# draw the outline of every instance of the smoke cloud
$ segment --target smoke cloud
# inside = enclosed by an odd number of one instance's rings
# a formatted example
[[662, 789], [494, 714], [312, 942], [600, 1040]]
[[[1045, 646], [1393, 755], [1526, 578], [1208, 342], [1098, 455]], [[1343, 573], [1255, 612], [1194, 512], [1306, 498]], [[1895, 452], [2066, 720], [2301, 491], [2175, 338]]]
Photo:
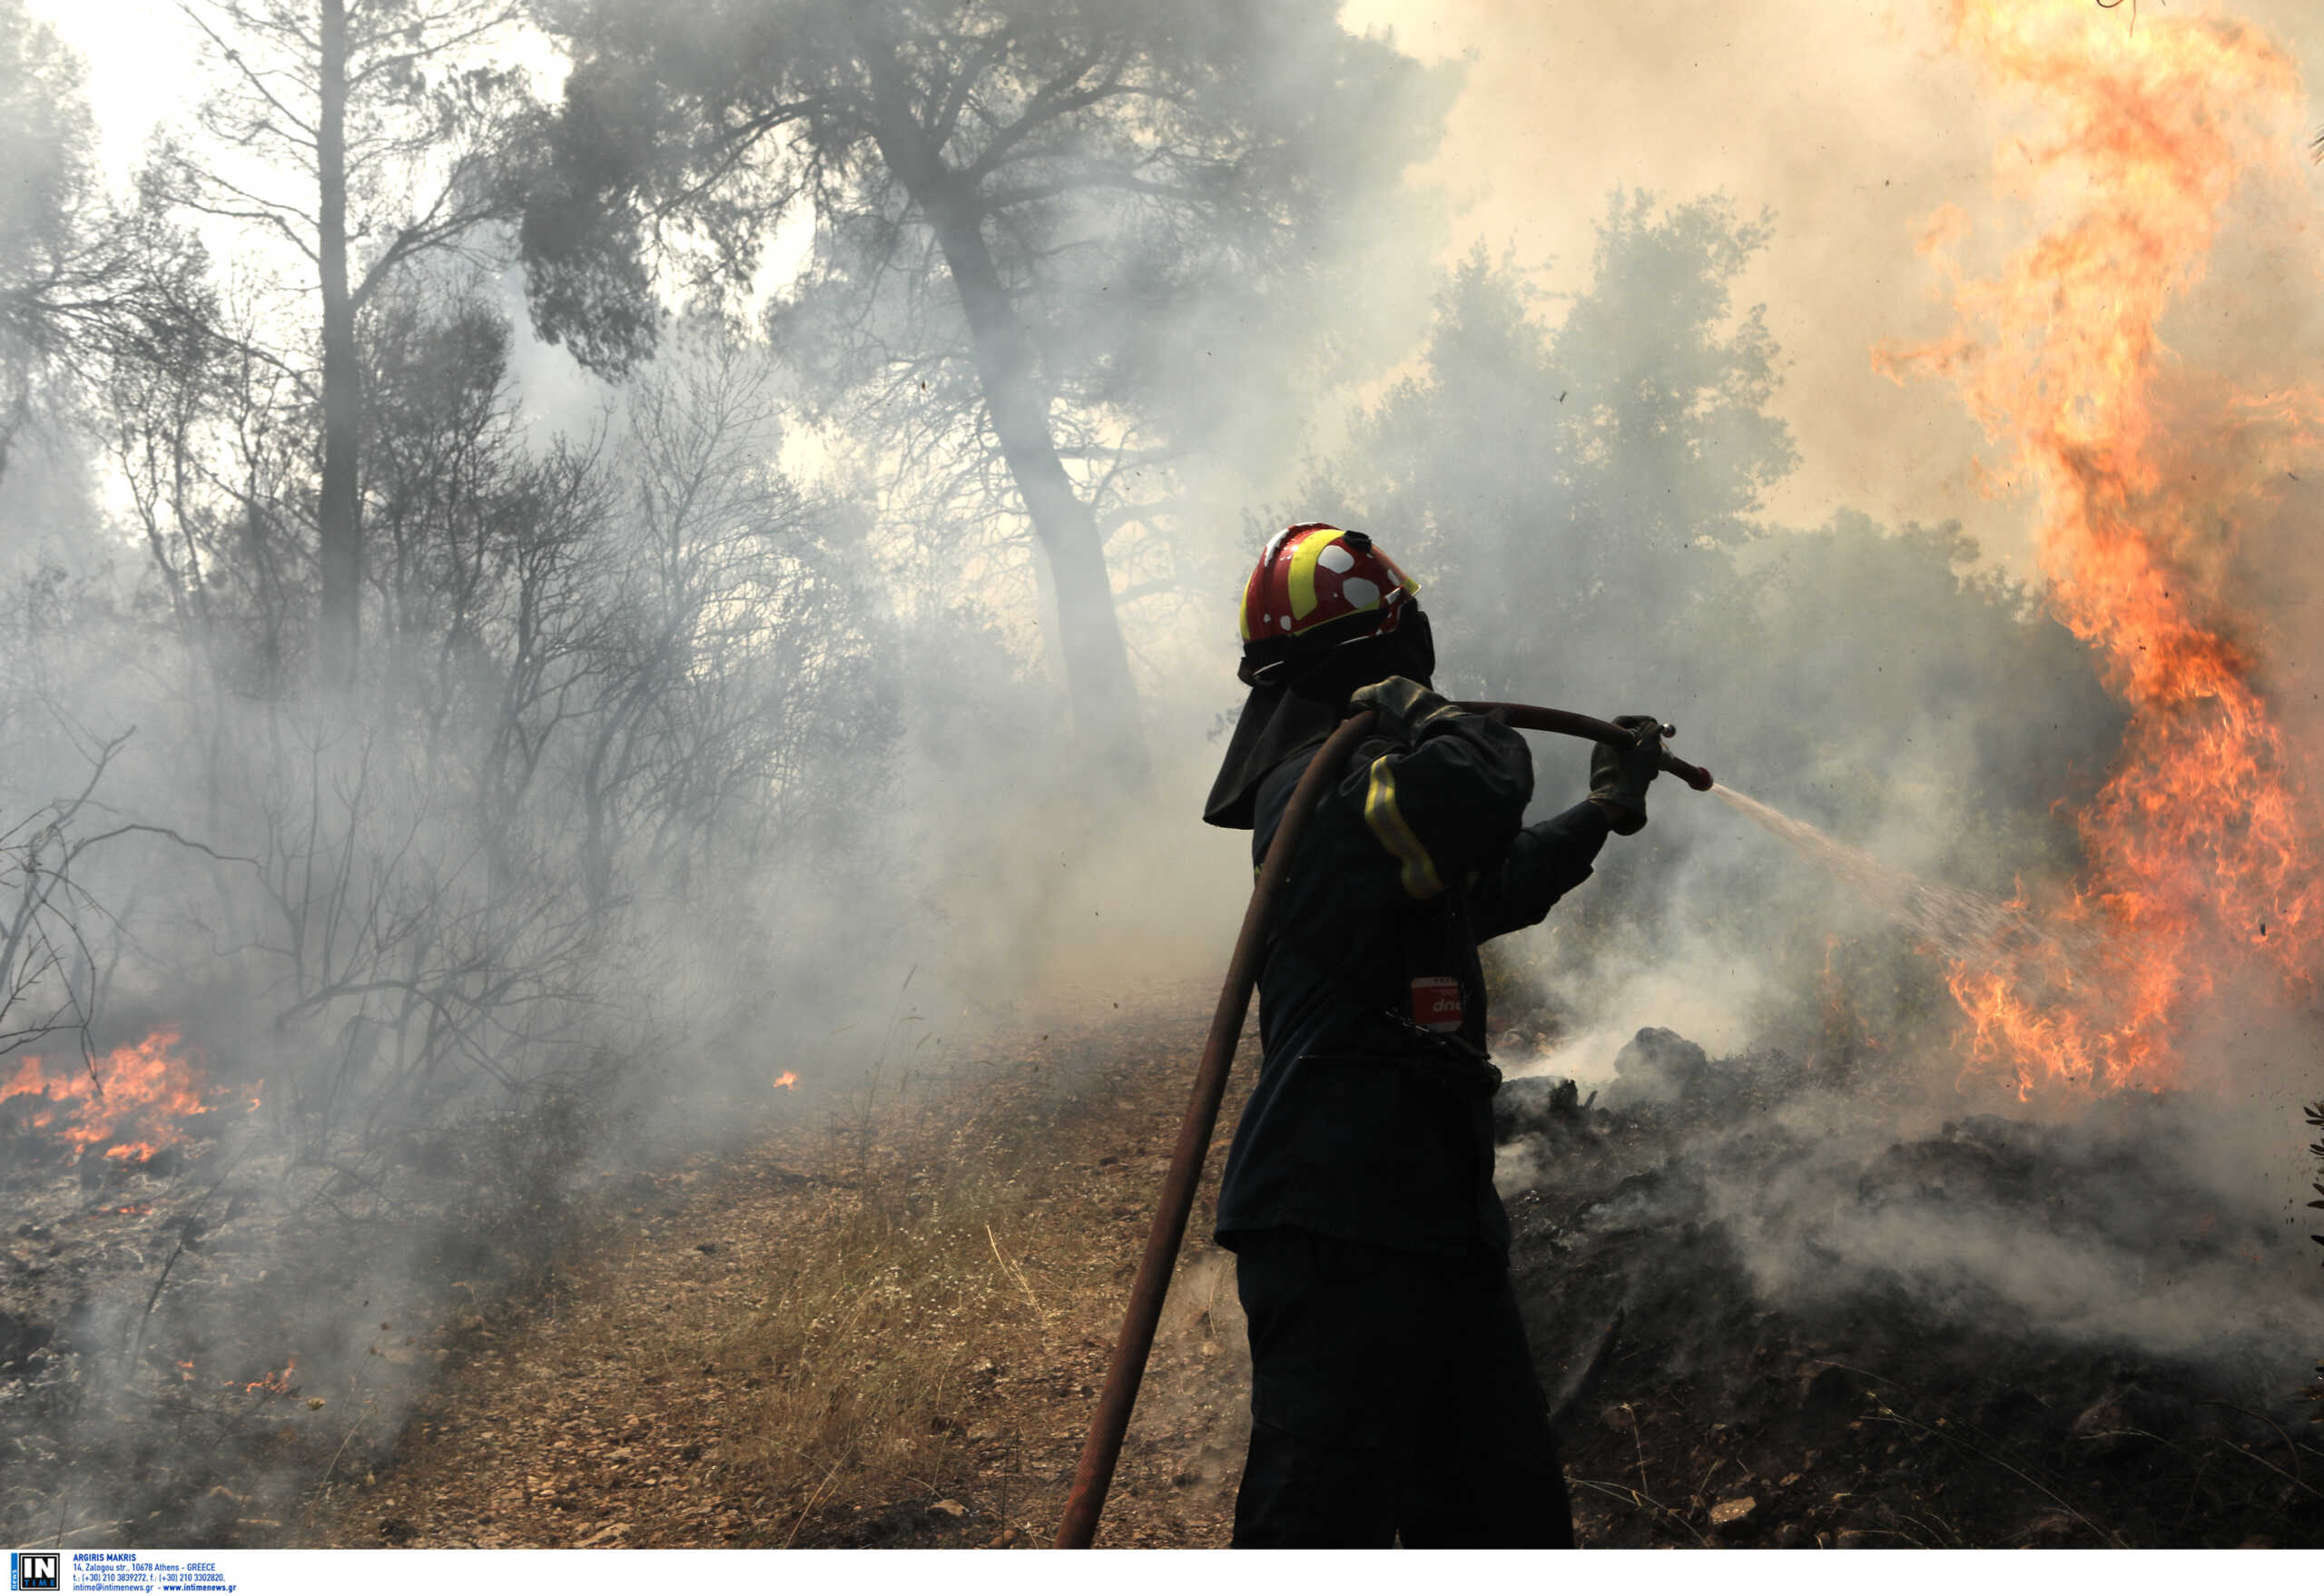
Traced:
[[[163, 348], [157, 320], [1, 471], [0, 1044], [61, 1067], [174, 1026], [209, 1081], [261, 1096], [196, 1155], [139, 1175], [54, 1156], [11, 1167], [32, 1225], [135, 1268], [8, 1301], [5, 1346], [48, 1453], [89, 1459], [75, 1515], [113, 1525], [168, 1506], [162, 1541], [235, 1532], [187, 1475], [99, 1477], [137, 1450], [178, 1384], [261, 1395], [284, 1360], [380, 1447], [434, 1369], [424, 1336], [496, 1293], [539, 1287], [560, 1226], [635, 1159], [752, 1133], [790, 1069], [807, 1101], [895, 1066], [899, 1026], [961, 1041], [1220, 971], [1250, 879], [1246, 839], [1196, 823], [1236, 687], [1232, 601], [1267, 529], [1318, 517], [1368, 529], [1423, 579], [1450, 692], [1675, 720], [1680, 749], [1737, 788], [1925, 881], [2004, 900], [2084, 865], [2072, 818], [2108, 773], [2125, 714], [2033, 579], [2029, 511], [1951, 389], [1876, 373], [1869, 351], [1952, 325], [1921, 241], [1939, 207], [1959, 207], [1974, 274], [2028, 224], [1990, 172], [2022, 117], [1943, 46], [1942, 8], [1359, 3], [1344, 26], [1394, 31], [1374, 120], [1402, 142], [1305, 149], [1277, 202], [1338, 196], [1285, 256], [1086, 195], [1044, 213], [1061, 306], [1038, 347], [1070, 475], [1101, 516], [1151, 771], [1141, 783], [1092, 754], [1064, 695], [1060, 601], [994, 446], [945, 270], [895, 196], [786, 236], [796, 279], [680, 306], [649, 362], [599, 378], [533, 330], [507, 218], [366, 311], [367, 675], [345, 696], [311, 690], [317, 437], [307, 306], [264, 246], [143, 232], [133, 248], [204, 284], [212, 337]], [[2295, 1227], [2303, 1017], [2272, 990], [2204, 1010], [2185, 1095], [2035, 1113], [1962, 1072], [1961, 1020], [1940, 961], [1888, 915], [1732, 811], [1662, 783], [1645, 834], [1616, 842], [1549, 924], [1496, 950], [1503, 1065], [1606, 1089], [1638, 1029], [1666, 1026], [1785, 1089], [1669, 1152], [1650, 1209], [1716, 1227], [1767, 1304], [1813, 1308], [1893, 1293], [1940, 1320], [2295, 1373], [2318, 1291]], [[2189, 360], [2289, 382], [2316, 347], [2312, 263], [2284, 238], [2299, 187], [2253, 199], [2176, 322]], [[2301, 746], [2318, 747], [2304, 483], [2244, 545], [2271, 695]], [[55, 9], [113, 154], [151, 76], [117, 11]], [[1537, 819], [1581, 796], [1587, 751], [1540, 742]], [[2240, 9], [2324, 72], [2324, 29], [2294, 0]], [[1555, 1173], [1558, 1148], [1529, 1142], [1505, 1157], [1512, 1193]], [[891, 227], [921, 251], [891, 273], [851, 252]], [[1330, 67], [1322, 44], [1265, 65], [1271, 92]], [[0, 1524], [54, 1526], [46, 1490], [0, 1503]], [[306, 1459], [260, 1470], [279, 1499], [313, 1480]]]

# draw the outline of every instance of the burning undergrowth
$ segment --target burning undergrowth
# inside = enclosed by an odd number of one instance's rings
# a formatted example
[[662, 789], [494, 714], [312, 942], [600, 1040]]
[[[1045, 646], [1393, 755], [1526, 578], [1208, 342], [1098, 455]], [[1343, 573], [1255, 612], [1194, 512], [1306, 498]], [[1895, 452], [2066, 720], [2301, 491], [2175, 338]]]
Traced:
[[2324, 1465], [2295, 1399], [2324, 1288], [2299, 1252], [2290, 1202], [2271, 1212], [2233, 1170], [2239, 1127], [2214, 1105], [2186, 1093], [2122, 1098], [2063, 1120], [1924, 1105], [1876, 1055], [1709, 1057], [1670, 1032], [1646, 1031], [1624, 1052], [1618, 1078], [1591, 1097], [1545, 1076], [1512, 1081], [1501, 1107], [1502, 1163], [1517, 1235], [1515, 1270], [1547, 1368], [1568, 1361], [1620, 1313], [1616, 1357], [1572, 1419], [1568, 1460], [1596, 1544], [2181, 1544], [2311, 1543]]
[[[194, 1065], [178, 1057], [181, 1037], [166, 1029], [117, 1050], [102, 1062], [91, 1056], [80, 1070], [46, 1067], [39, 1056], [25, 1055], [0, 1092], [0, 1135], [8, 1138], [12, 1158], [20, 1164], [50, 1156], [77, 1157], [93, 1149], [129, 1168], [148, 1164], [184, 1140], [192, 1118], [215, 1112], [232, 1089], [212, 1086]], [[254, 1111], [261, 1105], [260, 1097], [252, 1091], [246, 1107]]]
[[[1958, 326], [1934, 340], [1880, 352], [1886, 369], [1949, 377], [1994, 444], [1992, 487], [2028, 496], [2047, 610], [2082, 642], [2127, 720], [2099, 788], [2071, 805], [2078, 857], [2002, 899], [1939, 892], [1772, 811], [1757, 816], [1917, 937], [1918, 986], [1940, 971], [1956, 1015], [1922, 1012], [1886, 1041], [1797, 1067], [1777, 1053], [1716, 1063], [1665, 1034], [1641, 1033], [1600, 1108], [1554, 1100], [1534, 1126], [1512, 1120], [1522, 1273], [1541, 1310], [1579, 1334], [1622, 1308], [1631, 1348], [1624, 1400], [1580, 1440], [1581, 1471], [1630, 1513], [1610, 1538], [1966, 1543], [2312, 1543], [2324, 1463], [2294, 1392], [2312, 1359], [2323, 1291], [2297, 1222], [2309, 1181], [2292, 1162], [2299, 1103], [2309, 1093], [2319, 956], [2314, 731], [2296, 707], [2314, 667], [2286, 572], [2291, 492], [2315, 451], [2324, 402], [2311, 387], [2253, 380], [2275, 358], [2203, 329], [2249, 315], [2269, 290], [2248, 279], [2205, 296], [2215, 246], [2234, 229], [2309, 213], [2288, 169], [2303, 98], [2290, 54], [2251, 27], [2215, 15], [2110, 29], [2085, 6], [1958, 0], [1952, 40], [2020, 125], [1996, 158], [1996, 189], [2033, 233], [2003, 256], [1952, 206], [1931, 220], [1925, 248], [1945, 271]], [[1890, 1438], [1868, 1459], [1866, 1424]]]
[[2105, 785], [2076, 817], [2085, 864], [2077, 882], [2035, 887], [2043, 918], [2089, 940], [2093, 952], [2070, 960], [2042, 941], [1954, 968], [1950, 985], [1969, 1021], [1974, 1066], [2014, 1079], [2018, 1094], [2180, 1084], [2193, 1056], [2185, 1045], [2191, 1018], [2221, 1002], [2299, 1002], [2314, 989], [2323, 915], [2310, 748], [2287, 732], [2281, 691], [2302, 667], [2301, 626], [2287, 617], [2280, 563], [2260, 547], [2324, 431], [2324, 394], [2295, 383], [2263, 391], [2251, 379], [2272, 361], [2253, 349], [2191, 360], [2164, 340], [2166, 316], [2193, 300], [2208, 320], [2234, 317], [2265, 286], [2239, 281], [2217, 307], [2196, 299], [2230, 222], [2285, 202], [2303, 97], [2293, 58], [2259, 31], [2227, 17], [2175, 18], [2135, 39], [2092, 25], [2086, 7], [1961, 2], [1953, 8], [1954, 45], [2032, 123], [1996, 159], [1996, 186], [2031, 205], [2043, 224], [1987, 276], [1971, 276], [1958, 258], [1971, 224], [1956, 207], [1933, 217], [1924, 246], [1946, 271], [1959, 326], [1934, 342], [1881, 351], [1888, 369], [1946, 375], [1995, 446], [1994, 476], [2033, 490], [2036, 549], [2053, 611], [2090, 649], [2130, 718]]
[[464, 1116], [367, 1148], [356, 1136], [301, 1136], [251, 1089], [210, 1084], [162, 1035], [112, 1055], [108, 1091], [26, 1060], [0, 1102], [1, 1187], [14, 1216], [0, 1287], [0, 1429], [15, 1461], [0, 1493], [0, 1532], [28, 1544], [259, 1545], [278, 1540], [303, 1497], [337, 1478], [360, 1474], [394, 1438], [415, 1393], [511, 1308], [556, 1287], [556, 1250], [581, 1235], [591, 1150], [606, 1129], [577, 1092], [499, 1114]]
[[[818, 924], [832, 880], [871, 849], [856, 823], [891, 741], [851, 590], [826, 577], [853, 523], [765, 468], [776, 433], [765, 363], [739, 346], [694, 351], [631, 386], [619, 439], [582, 454], [528, 441], [509, 366], [509, 329], [457, 283], [399, 304], [372, 352], [391, 369], [369, 514], [403, 553], [374, 568], [359, 671], [321, 681], [309, 593], [216, 580], [245, 557], [300, 566], [299, 519], [237, 520], [191, 472], [153, 535], [166, 606], [129, 575], [25, 567], [13, 541], [0, 550], [0, 1190], [12, 1212], [0, 1281], [0, 1524], [18, 1543], [216, 1545], [272, 1538], [299, 1496], [362, 1470], [431, 1371], [503, 1310], [556, 1287], [558, 1251], [582, 1234], [608, 1171], [654, 1166], [673, 1137], [715, 1147], [769, 1097], [769, 1024], [833, 1008], [852, 927], [881, 912], [876, 892], [851, 892], [848, 925]], [[179, 458], [232, 455], [191, 399], [202, 422]]]

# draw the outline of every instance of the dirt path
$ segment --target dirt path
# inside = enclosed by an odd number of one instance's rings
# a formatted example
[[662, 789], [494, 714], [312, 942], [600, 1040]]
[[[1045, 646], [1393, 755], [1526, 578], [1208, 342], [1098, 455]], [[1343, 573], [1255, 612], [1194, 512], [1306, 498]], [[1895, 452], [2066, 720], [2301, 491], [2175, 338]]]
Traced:
[[[1208, 993], [1184, 991], [964, 1059], [933, 1079], [785, 1099], [786, 1119], [743, 1155], [645, 1181], [556, 1297], [520, 1323], [474, 1314], [386, 1462], [313, 1505], [293, 1544], [478, 1546], [1043, 1546], [1051, 1539], [1178, 1123]], [[1566, 1437], [1580, 1539], [1590, 1546], [2314, 1545], [2321, 1453], [2195, 1367], [1983, 1325], [1930, 1325], [1910, 1298], [1866, 1293], [1787, 1308], [1763, 1302], [1710, 1201], [1699, 1157], [1748, 1171], [1799, 1156], [1770, 1130], [1730, 1146], [1713, 1131], [1751, 1104], [1708, 1099], [1648, 1111], [1568, 1111], [1538, 1154], [1539, 1179], [1512, 1202], [1518, 1287], [1550, 1385], [1620, 1306], [1629, 1315], [1619, 1345]], [[1159, 1548], [1224, 1545], [1246, 1430], [1248, 1374], [1228, 1258], [1206, 1243], [1218, 1160], [1215, 1154], [1098, 1542]], [[1979, 1169], [2035, 1183], [2019, 1202], [2046, 1213], [2100, 1186], [2043, 1129], [1986, 1120], [1868, 1155], [1855, 1186], [1874, 1205], [1944, 1180], [1973, 1196]]]
[[[1045, 1545], [1053, 1532], [1182, 1108], [1208, 994], [1181, 990], [1086, 1030], [1044, 1034], [919, 1081], [796, 1096], [782, 1127], [746, 1155], [639, 1183], [634, 1200], [558, 1296], [524, 1322], [497, 1326], [479, 1318], [385, 1464], [312, 1508], [307, 1544], [457, 1546]], [[1224, 1545], [1246, 1425], [1247, 1374], [1227, 1259], [1206, 1242], [1216, 1155], [1100, 1538], [1104, 1545]]]

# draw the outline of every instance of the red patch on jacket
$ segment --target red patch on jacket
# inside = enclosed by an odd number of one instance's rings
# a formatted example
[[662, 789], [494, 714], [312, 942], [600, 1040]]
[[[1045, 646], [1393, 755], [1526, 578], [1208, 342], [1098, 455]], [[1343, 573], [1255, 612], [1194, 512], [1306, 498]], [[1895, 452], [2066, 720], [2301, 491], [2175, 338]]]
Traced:
[[1412, 1016], [1414, 1025], [1432, 1031], [1453, 1031], [1460, 1028], [1463, 1016], [1462, 995], [1458, 979], [1448, 977], [1422, 976], [1412, 980]]

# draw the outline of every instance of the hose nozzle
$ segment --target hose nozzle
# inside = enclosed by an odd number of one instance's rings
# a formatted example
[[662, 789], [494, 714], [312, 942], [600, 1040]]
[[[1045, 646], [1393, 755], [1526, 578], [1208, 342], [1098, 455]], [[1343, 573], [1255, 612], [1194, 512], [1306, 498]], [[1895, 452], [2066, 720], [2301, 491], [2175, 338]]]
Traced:
[[[1472, 713], [1500, 713], [1507, 724], [1519, 728], [1554, 733], [1620, 746], [1635, 744], [1635, 734], [1605, 721], [1563, 710], [1498, 702], [1464, 702], [1458, 707]], [[1672, 755], [1666, 749], [1659, 768], [1674, 775], [1696, 791], [1708, 793], [1716, 783], [1709, 771]], [[1665, 739], [1676, 735], [1676, 726], [1666, 724], [1659, 729]]]

